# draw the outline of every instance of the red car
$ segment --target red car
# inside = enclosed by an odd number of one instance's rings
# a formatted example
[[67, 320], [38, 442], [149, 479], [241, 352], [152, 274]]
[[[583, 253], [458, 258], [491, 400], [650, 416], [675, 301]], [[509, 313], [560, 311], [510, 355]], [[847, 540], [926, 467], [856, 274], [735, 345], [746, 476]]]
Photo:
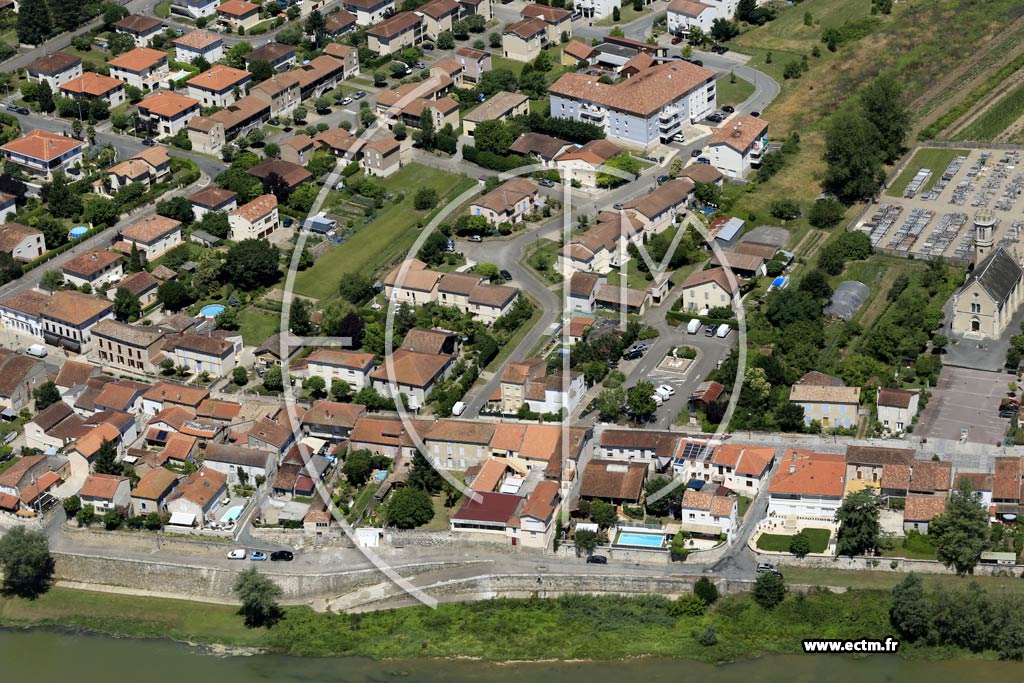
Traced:
[[678, 44], [683, 41], [681, 36], [674, 36], [671, 41], [672, 45]]

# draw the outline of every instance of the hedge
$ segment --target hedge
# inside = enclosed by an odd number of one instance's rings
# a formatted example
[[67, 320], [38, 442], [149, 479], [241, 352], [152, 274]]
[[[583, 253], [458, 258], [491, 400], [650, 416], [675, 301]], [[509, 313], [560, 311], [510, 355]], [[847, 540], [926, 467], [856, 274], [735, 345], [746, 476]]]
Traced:
[[487, 169], [502, 172], [508, 171], [533, 163], [521, 157], [508, 157], [499, 155], [489, 152], [482, 152], [473, 146], [468, 145], [463, 147], [463, 158], [470, 162]]

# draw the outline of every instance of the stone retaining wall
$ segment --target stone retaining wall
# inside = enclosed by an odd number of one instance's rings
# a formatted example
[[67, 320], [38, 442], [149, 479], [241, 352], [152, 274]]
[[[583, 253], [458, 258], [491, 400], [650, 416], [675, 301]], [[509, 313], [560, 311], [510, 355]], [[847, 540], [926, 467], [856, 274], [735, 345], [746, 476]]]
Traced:
[[[871, 558], [865, 557], [839, 557], [819, 555], [810, 555], [800, 558], [787, 553], [754, 551], [756, 562], [765, 562], [775, 564], [781, 567], [785, 566], [860, 571], [864, 570], [903, 573], [936, 574], [947, 574], [954, 575], [955, 571], [934, 560], [927, 560], [886, 557]], [[974, 575], [987, 576], [1024, 576], [1024, 565], [1002, 565], [980, 564], [974, 569]], [[891, 566], [894, 561], [896, 566]]]

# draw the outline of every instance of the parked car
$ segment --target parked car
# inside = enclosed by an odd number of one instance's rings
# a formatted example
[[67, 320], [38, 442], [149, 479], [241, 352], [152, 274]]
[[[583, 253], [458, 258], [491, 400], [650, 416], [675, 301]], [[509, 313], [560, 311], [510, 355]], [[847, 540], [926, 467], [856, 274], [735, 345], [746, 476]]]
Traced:
[[638, 359], [642, 357], [644, 352], [642, 349], [635, 349], [627, 351], [623, 355], [623, 360], [634, 360]]
[[707, 116], [706, 119], [711, 122], [719, 123], [723, 121], [724, 117], [719, 113], [715, 112]]
[[268, 558], [267, 554], [261, 551], [253, 551], [250, 556], [250, 561], [266, 561]]
[[752, 111], [751, 113], [750, 111], [750, 116], [755, 117], [760, 117], [760, 112], [758, 111]]
[[726, 105], [721, 108], [723, 112], [728, 113], [730, 114], [735, 112], [735, 108], [730, 105]]
[[657, 178], [657, 182], [659, 185], [664, 183], [670, 180], [670, 177], [667, 175], [662, 175]]
[[513, 280], [512, 275], [508, 270], [504, 269], [503, 268], [500, 272], [501, 277], [506, 280]]
[[29, 109], [23, 106], [13, 104], [7, 105], [7, 110], [14, 112], [21, 115], [26, 115], [30, 114]]
[[547, 178], [543, 178], [538, 180], [538, 184], [543, 187], [550, 188], [554, 186], [554, 182]]
[[694, 158], [700, 157], [702, 153], [702, 149], [695, 149], [691, 151], [691, 157]]
[[352, 97], [357, 100], [363, 98], [367, 94], [363, 91], [360, 90], [353, 93]]
[[483, 241], [483, 237], [479, 235], [471, 235], [467, 238], [469, 242], [472, 242], [479, 243]]
[[422, 61], [418, 61], [414, 63], [414, 68], [418, 69], [422, 69], [425, 68], [426, 64]]
[[697, 160], [698, 163], [708, 164], [710, 165], [711, 164], [711, 160], [709, 158], [705, 157], [698, 157]]
[[616, 210], [622, 209], [623, 207], [623, 203], [621, 202], [617, 202], [613, 204], [613, 208]]
[[716, 329], [714, 325], [710, 325], [705, 327], [705, 336], [708, 337], [713, 337], [715, 334]]
[[763, 562], [757, 564], [756, 573], [760, 574], [765, 573], [772, 573], [777, 571], [776, 566], [772, 564]]
[[592, 555], [587, 558], [587, 563], [600, 564], [607, 564], [608, 560], [606, 556], [602, 555]]
[[711, 52], [718, 54], [724, 54], [729, 51], [728, 47], [720, 45], [716, 45], [711, 48]]
[[354, 100], [350, 97], [344, 97], [341, 101], [341, 105], [345, 106], [346, 105], [351, 104]]
[[684, 143], [685, 141], [685, 137], [683, 133], [678, 133], [673, 136], [672, 140], [675, 142], [680, 143]]
[[671, 41], [671, 44], [676, 45], [682, 42], [682, 36], [674, 36]]
[[144, 146], [151, 147], [157, 145], [156, 141], [151, 138], [145, 138], [141, 141]]
[[658, 393], [668, 397], [674, 396], [676, 392], [674, 388], [667, 384], [659, 385], [656, 390]]
[[429, 51], [433, 51], [435, 48], [433, 44], [431, 43], [423, 43], [421, 47], [425, 50]]
[[290, 551], [284, 550], [279, 551], [275, 551], [270, 554], [270, 561], [292, 561], [295, 555]]
[[228, 560], [243, 560], [246, 558], [247, 554], [245, 549], [234, 549], [229, 552], [227, 556]]

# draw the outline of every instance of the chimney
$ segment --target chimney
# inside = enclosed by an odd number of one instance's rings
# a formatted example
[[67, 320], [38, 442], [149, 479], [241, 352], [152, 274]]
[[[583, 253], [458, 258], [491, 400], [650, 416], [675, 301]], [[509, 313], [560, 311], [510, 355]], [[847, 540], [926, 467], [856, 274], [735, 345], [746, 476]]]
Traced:
[[791, 474], [795, 474], [796, 470], [796, 469], [795, 465], [791, 464], [789, 469], [789, 473]]

